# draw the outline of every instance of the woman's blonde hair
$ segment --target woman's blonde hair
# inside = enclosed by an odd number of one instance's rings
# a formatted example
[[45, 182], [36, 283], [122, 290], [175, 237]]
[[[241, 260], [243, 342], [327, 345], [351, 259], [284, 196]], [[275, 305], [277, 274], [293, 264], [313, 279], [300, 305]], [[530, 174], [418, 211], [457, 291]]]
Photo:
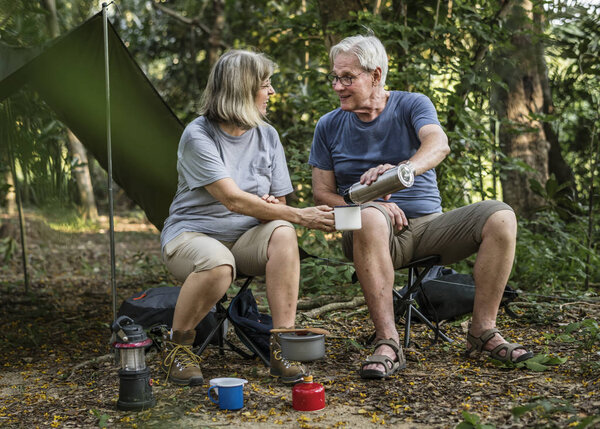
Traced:
[[213, 121], [234, 125], [244, 129], [249, 129], [264, 124], [264, 119], [255, 102], [256, 95], [265, 81], [273, 74], [277, 65], [264, 54], [243, 50], [231, 50], [222, 55], [211, 70], [206, 87], [201, 100], [200, 114]]

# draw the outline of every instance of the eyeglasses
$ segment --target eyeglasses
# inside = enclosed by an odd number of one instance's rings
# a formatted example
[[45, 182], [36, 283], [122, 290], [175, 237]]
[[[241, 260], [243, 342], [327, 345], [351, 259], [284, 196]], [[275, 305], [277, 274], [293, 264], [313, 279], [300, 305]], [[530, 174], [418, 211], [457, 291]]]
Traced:
[[335, 85], [335, 83], [339, 81], [343, 86], [350, 86], [353, 84], [353, 80], [357, 78], [362, 74], [365, 73], [364, 71], [355, 76], [341, 76], [341, 77], [336, 75], [332, 72], [327, 75], [327, 80], [332, 84], [330, 85]]

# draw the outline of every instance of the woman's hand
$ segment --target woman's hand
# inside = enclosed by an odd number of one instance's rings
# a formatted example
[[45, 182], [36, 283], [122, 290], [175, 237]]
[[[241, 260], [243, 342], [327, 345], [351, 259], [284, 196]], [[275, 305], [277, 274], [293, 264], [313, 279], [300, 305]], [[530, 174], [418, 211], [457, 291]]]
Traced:
[[[264, 201], [270, 204], [278, 204], [282, 202], [280, 198], [267, 194], [265, 194], [260, 198]], [[259, 219], [260, 223], [265, 223], [269, 222], [269, 220]], [[285, 201], [282, 203], [285, 204]]]
[[267, 203], [278, 204], [280, 203], [280, 201], [277, 197], [267, 194], [266, 194], [261, 197], [261, 199]]
[[404, 227], [408, 226], [408, 220], [403, 210], [398, 207], [396, 203], [377, 203], [385, 209], [390, 217], [392, 225], [395, 231], [401, 231]]
[[333, 212], [333, 208], [326, 205], [321, 205], [319, 206], [300, 209], [299, 208], [301, 219], [298, 223], [308, 228], [321, 230], [327, 232], [331, 232], [335, 230], [334, 224], [335, 225]]

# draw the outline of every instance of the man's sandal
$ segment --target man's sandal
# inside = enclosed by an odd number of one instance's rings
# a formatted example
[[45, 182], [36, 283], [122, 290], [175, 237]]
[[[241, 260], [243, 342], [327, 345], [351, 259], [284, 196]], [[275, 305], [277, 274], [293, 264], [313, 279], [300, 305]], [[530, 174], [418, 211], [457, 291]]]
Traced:
[[502, 362], [507, 362], [518, 363], [534, 357], [534, 353], [529, 351], [515, 358], [514, 360], [512, 355], [515, 350], [526, 350], [526, 348], [520, 344], [506, 342], [498, 345], [492, 350], [485, 350], [484, 347], [496, 334], [499, 334], [499, 329], [494, 328], [484, 331], [480, 337], [473, 336], [469, 331], [467, 334], [467, 342], [470, 347], [465, 351], [465, 356], [468, 357], [482, 353], [487, 353], [491, 357]]
[[[359, 373], [362, 379], [381, 379], [389, 377], [401, 369], [406, 368], [406, 361], [401, 347], [392, 339], [379, 339], [374, 346], [374, 350], [383, 345], [386, 345], [393, 349], [396, 355], [396, 359], [392, 361], [388, 356], [382, 355], [370, 355], [361, 365]], [[372, 364], [378, 364], [384, 367], [386, 370], [374, 369], [365, 369], [365, 367]]]

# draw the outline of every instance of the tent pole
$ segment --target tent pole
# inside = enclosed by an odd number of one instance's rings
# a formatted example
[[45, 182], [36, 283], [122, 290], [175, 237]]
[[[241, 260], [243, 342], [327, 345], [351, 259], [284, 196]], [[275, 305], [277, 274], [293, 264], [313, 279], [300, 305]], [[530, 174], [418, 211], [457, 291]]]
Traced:
[[[12, 129], [13, 124], [7, 124], [7, 146], [10, 165], [14, 185], [19, 218], [20, 234], [21, 241], [22, 259], [24, 279], [25, 291], [26, 295], [29, 291], [29, 282], [26, 244], [25, 223], [22, 206], [20, 188], [16, 172], [16, 167], [11, 145], [11, 140], [10, 129]], [[9, 105], [10, 101], [6, 100], [6, 116], [8, 121], [12, 123], [12, 113]]]
[[108, 4], [104, 2], [102, 5], [103, 29], [104, 37], [104, 54], [105, 76], [106, 114], [107, 155], [108, 173], [108, 188], [109, 210], [109, 225], [110, 247], [111, 280], [112, 294], [112, 298], [113, 320], [116, 320], [117, 314], [117, 297], [116, 280], [115, 257], [114, 218], [113, 186], [112, 173], [112, 157], [111, 134], [110, 88], [109, 65], [108, 36], [108, 27], [107, 10]]

